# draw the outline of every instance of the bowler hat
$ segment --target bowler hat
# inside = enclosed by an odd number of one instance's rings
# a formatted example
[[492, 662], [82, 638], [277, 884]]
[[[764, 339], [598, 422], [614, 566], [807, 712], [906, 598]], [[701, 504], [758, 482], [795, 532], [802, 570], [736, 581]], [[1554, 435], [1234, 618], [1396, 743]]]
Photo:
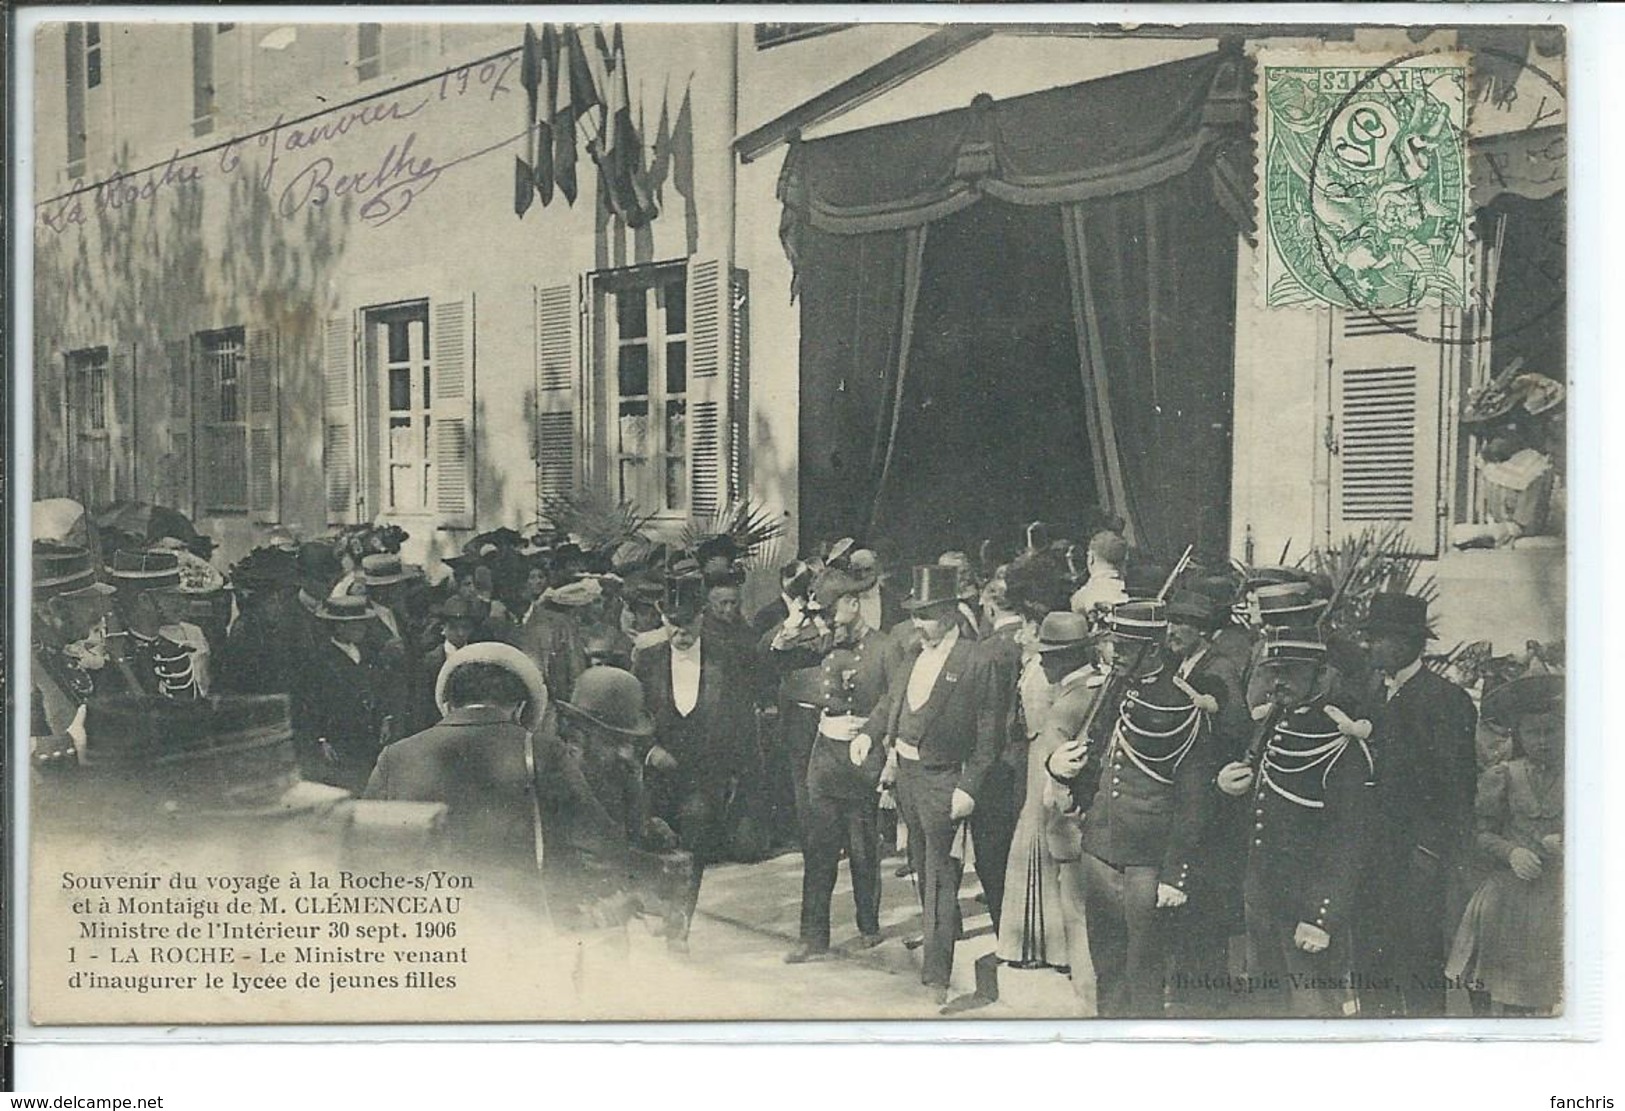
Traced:
[[1195, 591], [1183, 590], [1175, 593], [1168, 603], [1166, 609], [1166, 617], [1170, 624], [1182, 624], [1206, 631], [1211, 631], [1219, 627], [1222, 622], [1222, 615], [1219, 605], [1211, 597]]
[[1038, 653], [1048, 653], [1088, 647], [1092, 640], [1092, 633], [1089, 620], [1085, 615], [1067, 611], [1055, 611], [1046, 615], [1039, 627], [1037, 649]]
[[641, 682], [631, 673], [619, 668], [596, 666], [585, 669], [577, 679], [569, 701], [558, 701], [559, 709], [569, 715], [583, 719], [608, 730], [628, 736], [646, 737], [654, 733], [654, 722], [644, 707], [644, 694]]
[[1362, 627], [1366, 635], [1397, 634], [1417, 634], [1426, 636], [1428, 631], [1427, 604], [1425, 599], [1400, 593], [1382, 592], [1371, 596], [1368, 615]]
[[962, 575], [961, 568], [955, 564], [916, 565], [912, 570], [912, 590], [902, 604], [904, 609], [912, 612], [929, 608], [957, 604], [963, 596]]
[[1485, 694], [1481, 704], [1481, 716], [1486, 722], [1506, 727], [1514, 726], [1521, 717], [1562, 711], [1565, 700], [1565, 675], [1548, 673], [1524, 676], [1497, 687]]

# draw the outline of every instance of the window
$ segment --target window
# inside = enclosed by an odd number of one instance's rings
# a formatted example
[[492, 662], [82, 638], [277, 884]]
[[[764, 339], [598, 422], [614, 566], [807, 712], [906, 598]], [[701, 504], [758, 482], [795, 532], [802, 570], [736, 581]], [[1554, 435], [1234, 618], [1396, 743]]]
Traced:
[[111, 398], [109, 376], [109, 348], [98, 347], [71, 352], [66, 356], [69, 438], [69, 488], [72, 495], [88, 507], [101, 508], [112, 500]]
[[382, 71], [382, 55], [383, 25], [378, 23], [363, 23], [358, 25], [356, 68], [358, 80], [363, 82], [377, 77]]
[[434, 487], [433, 382], [429, 343], [429, 315], [427, 302], [368, 312], [368, 351], [374, 367], [382, 420], [382, 506], [387, 512], [422, 513], [431, 510]]
[[248, 506], [248, 425], [245, 407], [245, 331], [238, 327], [197, 334], [194, 382], [198, 400], [197, 417], [203, 465], [199, 468], [200, 498], [204, 512], [223, 513], [247, 512]]
[[216, 24], [216, 34], [224, 34], [234, 29], [235, 23], [226, 22]]
[[[65, 46], [67, 173], [70, 178], [82, 177], [85, 173], [86, 145], [86, 24], [67, 24]], [[98, 49], [98, 81], [99, 77], [99, 53]]]
[[100, 23], [86, 23], [84, 36], [85, 48], [85, 81], [87, 88], [95, 88], [100, 86], [102, 78], [102, 59]]
[[610, 314], [611, 336], [606, 374], [612, 420], [609, 432], [613, 482], [619, 500], [656, 512], [684, 512], [688, 507], [688, 312], [685, 270], [679, 266], [607, 279], [605, 312]]
[[193, 132], [198, 136], [209, 134], [214, 128], [215, 104], [215, 74], [214, 35], [209, 24], [194, 24], [192, 29], [193, 93]]

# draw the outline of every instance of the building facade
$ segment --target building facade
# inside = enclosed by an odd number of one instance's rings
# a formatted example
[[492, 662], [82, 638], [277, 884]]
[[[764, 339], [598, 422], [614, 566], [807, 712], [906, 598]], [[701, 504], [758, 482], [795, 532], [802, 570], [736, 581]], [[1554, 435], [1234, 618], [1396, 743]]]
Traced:
[[[1328, 310], [1266, 311], [1254, 291], [1248, 49], [1293, 39], [1217, 31], [1143, 38], [1017, 26], [626, 24], [621, 52], [588, 50], [600, 88], [623, 84], [641, 148], [637, 172], [660, 214], [635, 228], [604, 203], [587, 121], [578, 139], [578, 195], [516, 204], [515, 159], [533, 150], [518, 25], [318, 24], [53, 24], [36, 42], [35, 497], [150, 501], [186, 511], [236, 559], [273, 523], [316, 534], [333, 525], [379, 519], [408, 529], [408, 556], [432, 564], [483, 530], [537, 520], [548, 496], [589, 485], [676, 525], [747, 497], [784, 517], [790, 545], [847, 533], [896, 536], [896, 554], [974, 543], [1036, 517], [1081, 523], [1089, 510], [1127, 511], [1144, 544], [1272, 563], [1378, 525], [1400, 527], [1440, 586], [1440, 641], [1491, 639], [1499, 651], [1563, 635], [1565, 564], [1561, 536], [1530, 537], [1496, 551], [1454, 551], [1451, 529], [1484, 518], [1473, 441], [1456, 419], [1466, 395], [1514, 358], [1565, 381], [1561, 251], [1553, 279], [1540, 228], [1564, 227], [1560, 46], [1526, 35], [1489, 46], [1444, 30], [1422, 44], [1523, 59], [1474, 92], [1476, 248], [1482, 288], [1546, 312], [1531, 325], [1492, 327], [1489, 303], [1392, 319]], [[1126, 171], [1153, 130], [1158, 149], [1193, 152], [1151, 183]], [[1079, 369], [1113, 352], [1118, 424]], [[1144, 319], [1113, 315], [1124, 285], [1153, 290]], [[1398, 31], [1355, 35], [1359, 47], [1419, 48]]]

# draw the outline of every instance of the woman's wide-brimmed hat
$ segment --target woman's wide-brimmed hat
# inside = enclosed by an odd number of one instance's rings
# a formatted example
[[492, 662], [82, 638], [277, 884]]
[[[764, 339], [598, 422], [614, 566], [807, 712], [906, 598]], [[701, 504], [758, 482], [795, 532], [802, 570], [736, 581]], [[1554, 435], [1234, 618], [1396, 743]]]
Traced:
[[1481, 716], [1488, 723], [1504, 727], [1514, 726], [1523, 717], [1563, 711], [1565, 701], [1565, 676], [1559, 672], [1522, 676], [1487, 692], [1481, 701]]

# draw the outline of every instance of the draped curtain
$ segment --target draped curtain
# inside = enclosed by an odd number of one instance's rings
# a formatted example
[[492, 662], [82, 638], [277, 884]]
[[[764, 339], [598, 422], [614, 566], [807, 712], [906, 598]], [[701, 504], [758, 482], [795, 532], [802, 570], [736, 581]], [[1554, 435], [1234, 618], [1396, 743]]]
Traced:
[[1215, 444], [1229, 424], [1236, 233], [1252, 233], [1249, 81], [1242, 57], [1223, 51], [1001, 102], [979, 95], [969, 108], [792, 145], [780, 178], [781, 238], [796, 275], [793, 294], [802, 297], [802, 523], [808, 539], [875, 525], [887, 484], [895, 472], [898, 422], [910, 376], [913, 321], [927, 226], [989, 198], [1021, 206], [1058, 206], [1062, 213], [1098, 503], [1130, 521], [1141, 547], [1178, 551], [1189, 528], [1228, 502], [1228, 442]]

